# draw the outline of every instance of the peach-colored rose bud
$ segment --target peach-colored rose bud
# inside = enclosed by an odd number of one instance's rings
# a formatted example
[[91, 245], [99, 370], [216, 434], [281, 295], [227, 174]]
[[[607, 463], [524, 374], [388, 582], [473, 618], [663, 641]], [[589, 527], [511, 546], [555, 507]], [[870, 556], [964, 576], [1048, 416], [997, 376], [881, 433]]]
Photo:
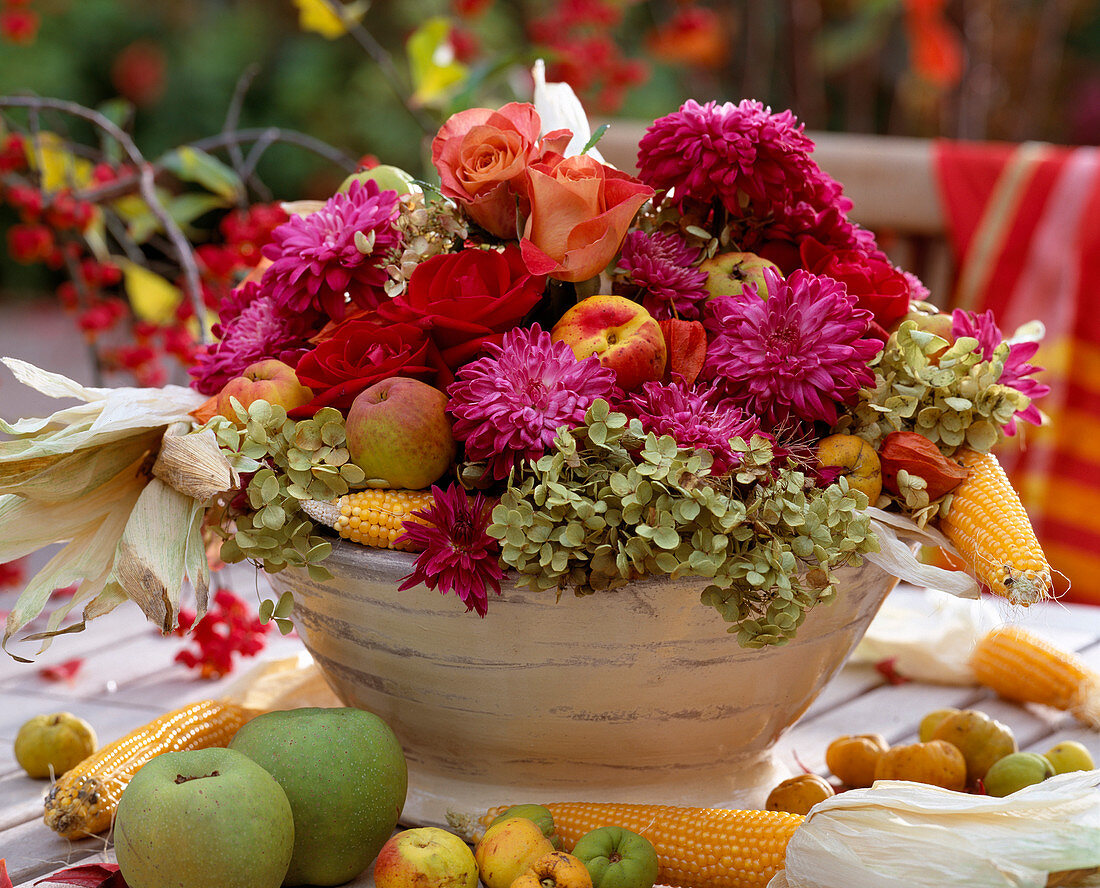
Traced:
[[584, 155], [565, 158], [555, 155], [528, 168], [530, 209], [521, 247], [528, 269], [535, 274], [544, 274], [568, 282], [583, 281], [599, 273], [618, 253], [634, 215], [655, 192], [635, 178]]

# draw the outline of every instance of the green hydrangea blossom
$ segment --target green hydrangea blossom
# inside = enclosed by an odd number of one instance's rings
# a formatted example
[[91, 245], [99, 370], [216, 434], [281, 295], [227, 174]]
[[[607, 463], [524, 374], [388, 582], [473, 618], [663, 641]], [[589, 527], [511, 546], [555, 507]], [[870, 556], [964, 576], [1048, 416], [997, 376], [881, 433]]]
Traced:
[[702, 577], [712, 581], [701, 594], [701, 603], [716, 607], [742, 645], [756, 647], [789, 641], [811, 607], [837, 594], [832, 568], [859, 561], [859, 554], [878, 548], [864, 512], [866, 496], [848, 488], [846, 478], [820, 490], [793, 462], [776, 470], [770, 443], [762, 437], [732, 442], [743, 458], [737, 473], [722, 479], [710, 477], [711, 456], [707, 452], [680, 448], [672, 437], [644, 433], [639, 422], [612, 411], [599, 399], [590, 407], [582, 427], [560, 430], [551, 451], [519, 471], [495, 508], [489, 534], [501, 542], [503, 560], [532, 590], [573, 590], [578, 596], [613, 589], [645, 576]]

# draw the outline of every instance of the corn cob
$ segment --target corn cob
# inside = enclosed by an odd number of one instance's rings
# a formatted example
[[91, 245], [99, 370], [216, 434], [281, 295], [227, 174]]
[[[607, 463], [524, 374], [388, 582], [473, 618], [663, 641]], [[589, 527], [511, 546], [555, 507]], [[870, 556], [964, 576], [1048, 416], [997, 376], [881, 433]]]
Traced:
[[413, 512], [430, 507], [434, 500], [429, 490], [369, 489], [345, 495], [332, 502], [307, 501], [302, 504], [303, 511], [313, 519], [335, 529], [342, 538], [367, 546], [403, 550], [413, 549], [409, 542], [398, 542], [407, 521], [423, 523], [422, 519], [412, 516]]
[[1026, 606], [1052, 596], [1051, 571], [1024, 508], [1003, 469], [993, 454], [980, 454], [970, 449], [959, 453], [959, 461], [970, 470], [970, 474], [955, 491], [948, 513], [940, 521], [941, 529], [974, 573], [975, 577], [992, 591], [1014, 604]]
[[109, 829], [123, 790], [141, 766], [161, 753], [227, 745], [240, 727], [259, 712], [232, 704], [209, 700], [194, 703], [164, 715], [99, 750], [66, 773], [53, 784], [45, 800], [45, 824], [65, 838], [76, 839]]
[[1061, 649], [1018, 626], [1005, 626], [991, 631], [979, 641], [970, 658], [970, 663], [979, 682], [1009, 700], [1040, 703], [1071, 713], [1082, 722], [1094, 728], [1100, 728], [1100, 675], [1093, 671], [1077, 656]]
[[[565, 850], [570, 851], [581, 837], [592, 830], [605, 826], [620, 826], [644, 836], [655, 846], [659, 863], [658, 884], [672, 888], [763, 888], [785, 864], [786, 847], [792, 835], [805, 819], [802, 815], [760, 810], [732, 810], [639, 804], [595, 803], [546, 803]], [[480, 821], [484, 825], [507, 809], [505, 805], [490, 811]]]

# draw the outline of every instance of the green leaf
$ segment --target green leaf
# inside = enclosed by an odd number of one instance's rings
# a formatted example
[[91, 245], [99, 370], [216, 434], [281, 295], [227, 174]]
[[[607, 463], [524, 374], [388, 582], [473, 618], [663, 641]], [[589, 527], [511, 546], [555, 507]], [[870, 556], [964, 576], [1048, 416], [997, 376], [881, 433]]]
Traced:
[[273, 612], [274, 616], [284, 618], [289, 617], [292, 611], [294, 602], [293, 595], [290, 591], [285, 591], [280, 597], [277, 604], [274, 607]]
[[586, 154], [590, 150], [597, 144], [609, 128], [610, 124], [606, 123], [599, 126], [594, 132], [581, 151], [582, 154]]
[[275, 610], [275, 602], [271, 599], [264, 599], [260, 604], [258, 610], [258, 615], [261, 623], [266, 624], [271, 620]]
[[183, 146], [163, 156], [159, 164], [182, 180], [198, 184], [229, 202], [235, 203], [244, 196], [244, 185], [237, 173], [227, 165], [210, 154], [190, 146]]

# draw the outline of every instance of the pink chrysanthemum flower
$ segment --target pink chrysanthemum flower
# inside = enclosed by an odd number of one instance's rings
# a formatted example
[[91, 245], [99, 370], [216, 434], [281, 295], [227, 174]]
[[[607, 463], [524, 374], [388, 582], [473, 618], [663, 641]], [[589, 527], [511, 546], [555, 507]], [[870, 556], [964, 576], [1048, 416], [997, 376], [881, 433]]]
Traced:
[[475, 610], [482, 618], [487, 614], [489, 588], [499, 595], [503, 571], [499, 562], [499, 543], [486, 532], [490, 521], [492, 505], [480, 492], [471, 498], [459, 484], [453, 482], [445, 491], [434, 485], [431, 490], [434, 501], [430, 507], [412, 513], [428, 523], [406, 522], [401, 539], [412, 543], [421, 550], [416, 558], [413, 570], [401, 583], [398, 591], [404, 591], [421, 583], [444, 594], [454, 591], [469, 610]]
[[772, 430], [798, 421], [836, 423], [838, 404], [850, 404], [861, 387], [872, 384], [875, 377], [867, 364], [882, 347], [878, 340], [865, 338], [872, 314], [857, 307], [856, 298], [847, 294], [843, 285], [832, 279], [797, 270], [786, 279], [765, 268], [768, 293], [767, 300], [749, 292], [710, 300], [704, 323], [712, 335], [703, 375], [720, 383], [722, 393], [747, 412], [757, 416], [765, 427]]
[[308, 347], [308, 338], [317, 328], [320, 315], [315, 311], [294, 312], [280, 304], [259, 285], [251, 281], [232, 292], [219, 306], [220, 323], [213, 325], [212, 331], [219, 341], [200, 350], [189, 372], [193, 377], [192, 387], [203, 394], [214, 395], [231, 379], [240, 375], [252, 363], [269, 358], [278, 358], [292, 365], [296, 364], [297, 357]]
[[535, 324], [529, 329], [515, 328], [506, 333], [501, 344], [485, 343], [488, 355], [458, 369], [456, 382], [449, 387], [449, 409], [455, 418], [453, 429], [456, 439], [465, 443], [466, 456], [474, 461], [486, 460], [492, 478], [504, 479], [519, 461], [541, 457], [552, 443], [559, 426], [575, 427], [582, 422], [586, 411], [597, 398], [609, 398], [615, 388], [615, 372], [601, 366], [593, 355], [578, 362], [567, 342], [551, 342], [550, 334]]
[[697, 320], [701, 317], [702, 307], [708, 296], [705, 286], [707, 273], [692, 266], [698, 258], [699, 251], [689, 246], [675, 233], [646, 233], [635, 229], [626, 236], [619, 265], [628, 272], [632, 282], [642, 288], [642, 303], [652, 316], [659, 320], [677, 317], [686, 320]]
[[385, 296], [384, 287], [388, 277], [384, 269], [386, 259], [400, 243], [400, 234], [395, 225], [398, 208], [398, 195], [394, 190], [381, 191], [375, 181], [363, 183], [355, 181], [346, 194], [337, 193], [319, 210], [307, 216], [292, 216], [289, 221], [274, 230], [272, 242], [263, 248], [263, 255], [273, 261], [262, 281], [279, 303], [296, 312], [316, 308], [337, 321], [345, 314], [346, 294], [357, 304], [368, 309], [376, 307]]
[[[1034, 341], [1012, 342], [999, 382], [1020, 392], [1033, 400], [1028, 407], [1016, 413], [1005, 427], [1005, 433], [1010, 436], [1016, 433], [1016, 419], [1039, 426], [1042, 421], [1042, 416], [1034, 401], [1049, 393], [1051, 387], [1031, 377], [1034, 373], [1041, 372], [1042, 368], [1028, 363], [1039, 348], [1039, 343]], [[1003, 335], [990, 309], [980, 314], [956, 308], [952, 315], [952, 333], [955, 337], [970, 336], [978, 339], [984, 360], [989, 360], [1003, 340]]]
[[702, 106], [690, 99], [677, 111], [653, 122], [639, 143], [639, 179], [665, 195], [661, 198], [683, 210], [700, 209], [718, 200], [734, 217], [744, 215], [747, 201], [756, 217], [764, 218], [774, 210], [793, 205], [795, 195], [804, 192], [807, 178], [818, 168], [808, 157], [814, 146], [790, 111], [775, 114], [758, 101], [744, 99], [738, 104], [709, 102]]
[[746, 440], [761, 430], [755, 418], [745, 416], [732, 400], [721, 398], [716, 384], [706, 387], [690, 387], [676, 381], [671, 383], [650, 382], [644, 385], [642, 391], [623, 403], [620, 408], [628, 415], [639, 419], [644, 430], [659, 435], [671, 435], [680, 447], [707, 450], [714, 459], [709, 473], [714, 476], [725, 475], [740, 463], [740, 456], [729, 447], [731, 438], [740, 437]]

